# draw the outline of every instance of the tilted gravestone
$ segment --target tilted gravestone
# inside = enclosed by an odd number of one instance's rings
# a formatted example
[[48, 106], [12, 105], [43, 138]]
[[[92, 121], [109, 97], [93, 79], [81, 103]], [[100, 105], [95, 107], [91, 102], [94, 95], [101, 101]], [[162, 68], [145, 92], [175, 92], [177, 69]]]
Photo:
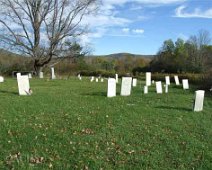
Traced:
[[115, 74], [116, 83], [118, 83], [118, 74]]
[[151, 86], [151, 72], [146, 72], [146, 86]]
[[132, 77], [124, 77], [122, 78], [121, 91], [121, 96], [129, 96], [131, 93], [132, 81]]
[[56, 79], [54, 67], [51, 67], [51, 79]]
[[177, 75], [174, 76], [174, 77], [176, 85], [180, 85], [179, 79]]
[[17, 76], [17, 80], [18, 84], [19, 95], [30, 95], [31, 94], [30, 90], [29, 79], [28, 75], [19, 76], [21, 75]]
[[163, 92], [162, 88], [162, 84], [161, 81], [157, 81], [159, 82], [156, 82], [156, 90], [157, 94], [162, 94]]
[[115, 97], [116, 95], [116, 79], [114, 78], [109, 78], [108, 81], [107, 96], [108, 97]]
[[184, 91], [185, 90], [189, 89], [189, 86], [188, 79], [183, 79], [182, 81]]
[[138, 86], [137, 85], [137, 79], [135, 78], [133, 78], [132, 85], [134, 87]]
[[148, 94], [148, 86], [144, 86], [144, 94]]
[[203, 90], [197, 90], [195, 93], [195, 99], [194, 104], [193, 111], [198, 112], [203, 110], [204, 97], [205, 91]]
[[165, 76], [165, 83], [166, 85], [170, 85], [170, 77], [169, 76]]

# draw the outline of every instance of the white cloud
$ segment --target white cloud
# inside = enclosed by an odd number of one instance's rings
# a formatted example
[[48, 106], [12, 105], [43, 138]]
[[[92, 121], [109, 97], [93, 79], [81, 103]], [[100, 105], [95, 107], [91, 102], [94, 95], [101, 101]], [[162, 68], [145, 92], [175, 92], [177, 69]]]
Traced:
[[144, 30], [142, 29], [133, 29], [132, 32], [138, 34], [143, 34], [144, 32]]
[[130, 29], [128, 28], [124, 28], [121, 30], [125, 33], [129, 33]]
[[194, 11], [189, 13], [190, 12], [185, 12], [186, 6], [182, 5], [183, 6], [179, 6], [175, 11], [175, 17], [186, 18], [212, 18], [212, 8], [208, 9], [204, 11], [198, 8], [195, 8]]

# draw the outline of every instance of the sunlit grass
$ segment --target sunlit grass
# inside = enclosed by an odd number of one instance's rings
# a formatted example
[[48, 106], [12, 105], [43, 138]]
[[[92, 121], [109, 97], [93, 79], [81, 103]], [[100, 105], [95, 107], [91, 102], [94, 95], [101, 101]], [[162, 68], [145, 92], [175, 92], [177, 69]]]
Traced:
[[130, 97], [122, 97], [119, 95], [120, 89], [120, 83], [117, 88], [118, 97], [113, 98], [106, 98], [107, 83], [91, 83], [88, 79], [81, 81], [73, 78], [69, 80], [55, 80], [51, 81], [34, 79], [30, 80], [30, 84], [33, 91], [33, 96], [18, 96], [17, 83], [15, 79], [6, 79], [6, 82], [0, 85], [0, 169], [46, 169], [50, 168], [57, 169], [212, 169], [212, 163], [212, 99], [208, 97], [205, 98], [204, 111], [198, 113], [192, 111], [194, 93], [190, 91], [183, 91], [181, 87], [175, 87], [173, 84], [169, 89], [169, 94], [156, 95], [154, 87], [151, 87], [149, 94], [144, 95], [140, 85], [134, 88]]

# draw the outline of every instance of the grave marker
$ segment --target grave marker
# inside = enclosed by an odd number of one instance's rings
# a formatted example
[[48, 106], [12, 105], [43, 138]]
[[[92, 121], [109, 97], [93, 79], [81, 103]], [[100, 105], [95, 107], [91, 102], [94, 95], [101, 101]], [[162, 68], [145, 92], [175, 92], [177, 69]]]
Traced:
[[30, 72], [28, 75], [29, 79], [31, 79], [32, 78], [32, 74]]
[[4, 81], [4, 77], [0, 76], [0, 83], [3, 83]]
[[151, 72], [146, 72], [146, 86], [151, 86]]
[[203, 90], [197, 90], [195, 93], [195, 98], [193, 110], [196, 112], [202, 111], [203, 109], [204, 97], [205, 91]]
[[180, 85], [179, 79], [177, 75], [175, 76], [174, 77], [176, 85]]
[[56, 79], [54, 67], [51, 67], [51, 79]]
[[116, 79], [114, 78], [109, 78], [108, 81], [107, 96], [108, 97], [115, 97], [116, 95]]
[[183, 79], [182, 81], [184, 91], [185, 90], [189, 89], [189, 86], [188, 79]]
[[22, 76], [18, 75], [20, 76], [17, 75], [18, 88], [19, 90], [19, 95], [30, 95], [31, 94], [30, 90], [29, 79], [28, 75], [24, 75]]
[[44, 78], [43, 73], [44, 72], [40, 72], [39, 74], [39, 78], [42, 78], [40, 79]]
[[161, 81], [157, 81], [159, 82], [156, 82], [156, 90], [157, 94], [162, 94], [163, 93], [162, 89], [162, 85]]
[[122, 77], [121, 92], [121, 96], [129, 96], [131, 93], [132, 81], [132, 77]]
[[144, 86], [144, 94], [148, 94], [148, 86]]
[[137, 85], [137, 79], [135, 78], [133, 78], [132, 85], [134, 87], [138, 86]]
[[98, 78], [96, 78], [96, 82], [100, 81], [98, 79]]
[[116, 83], [118, 83], [118, 74], [115, 74]]
[[168, 93], [168, 89], [169, 85], [166, 84], [164, 85], [165, 89], [165, 93]]
[[165, 76], [165, 83], [166, 85], [170, 85], [170, 77], [169, 76]]

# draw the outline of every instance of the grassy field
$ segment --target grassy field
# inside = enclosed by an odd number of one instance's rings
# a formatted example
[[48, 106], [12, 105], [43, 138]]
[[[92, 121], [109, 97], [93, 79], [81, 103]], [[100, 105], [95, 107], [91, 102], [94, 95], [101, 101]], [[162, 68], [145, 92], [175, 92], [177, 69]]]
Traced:
[[87, 80], [80, 81], [73, 78], [69, 80], [57, 80], [51, 81], [34, 79], [30, 80], [30, 84], [33, 91], [33, 96], [18, 96], [18, 92], [16, 79], [6, 79], [5, 83], [0, 84], [0, 169], [86, 169], [130, 169], [134, 170], [147, 169], [194, 169], [203, 170], [212, 169], [212, 97], [205, 97], [204, 111], [197, 113], [192, 111], [194, 92], [190, 91], [183, 91], [181, 87], [175, 87], [173, 84], [169, 89], [169, 94], [156, 95], [154, 87], [150, 87], [150, 94], [144, 95], [140, 85], [134, 88], [130, 97], [122, 97], [119, 95], [120, 89], [120, 83], [117, 88], [118, 97], [112, 98], [106, 98], [107, 83], [91, 83]]

